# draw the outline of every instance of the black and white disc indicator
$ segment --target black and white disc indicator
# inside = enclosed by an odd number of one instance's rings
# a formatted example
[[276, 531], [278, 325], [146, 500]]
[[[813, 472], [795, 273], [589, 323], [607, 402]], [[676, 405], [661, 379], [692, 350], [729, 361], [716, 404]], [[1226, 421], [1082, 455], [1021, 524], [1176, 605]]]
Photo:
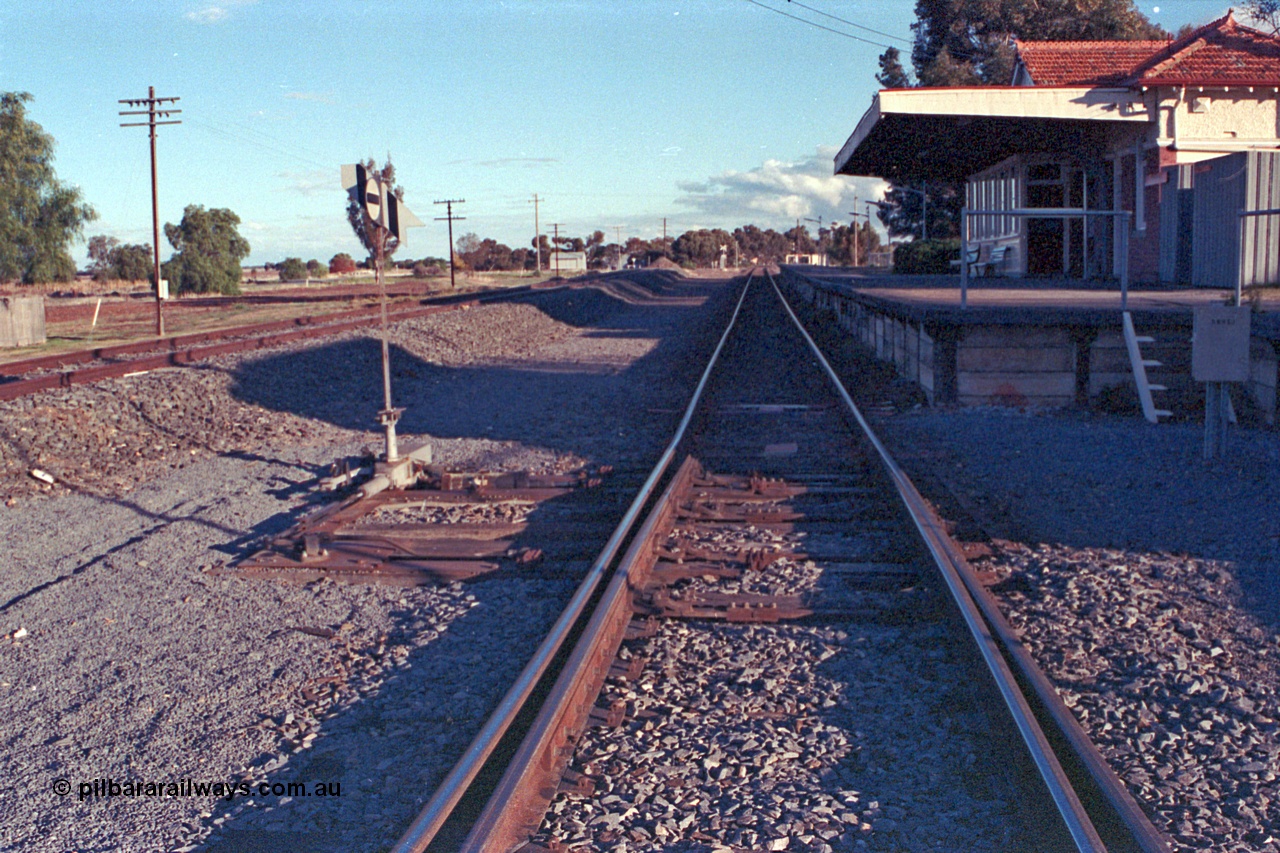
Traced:
[[382, 204], [381, 190], [378, 182], [374, 179], [368, 179], [364, 186], [362, 199], [366, 213], [373, 222], [381, 224]]

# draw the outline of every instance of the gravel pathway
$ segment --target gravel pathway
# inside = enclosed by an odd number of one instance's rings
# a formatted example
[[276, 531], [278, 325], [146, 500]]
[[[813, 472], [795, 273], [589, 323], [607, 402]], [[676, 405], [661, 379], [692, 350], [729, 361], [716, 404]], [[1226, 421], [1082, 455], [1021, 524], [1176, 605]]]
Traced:
[[[0, 794], [0, 848], [26, 851], [173, 850], [379, 850], [389, 846], [462, 749], [523, 659], [570, 591], [568, 579], [489, 582], [412, 589], [317, 582], [303, 586], [221, 577], [208, 569], [241, 556], [327, 498], [313, 493], [314, 478], [333, 457], [378, 445], [369, 423], [380, 402], [377, 339], [352, 333], [291, 350], [222, 358], [196, 368], [167, 370], [26, 398], [0, 407], [0, 542], [0, 698], [0, 767], [11, 782]], [[392, 334], [397, 402], [408, 406], [401, 434], [433, 442], [438, 460], [461, 467], [553, 469], [590, 461], [642, 468], [656, 453], [690, 386], [691, 345], [710, 318], [700, 298], [720, 299], [720, 285], [651, 275], [643, 288], [585, 288], [401, 323]], [[53, 474], [52, 487], [28, 476], [31, 466]], [[286, 786], [305, 782], [307, 795]]]
[[997, 410], [910, 413], [881, 420], [877, 427], [918, 481], [971, 536], [983, 531], [996, 537], [992, 556], [978, 565], [1004, 579], [995, 587], [1006, 613], [1075, 713], [1154, 821], [1176, 839], [1180, 850], [1280, 851], [1280, 598], [1280, 514], [1280, 444], [1274, 431], [1241, 429], [1232, 434], [1230, 458], [1211, 464], [1201, 459], [1203, 429], [1197, 425], [1149, 425], [1140, 420], [1083, 413], [1025, 413]]

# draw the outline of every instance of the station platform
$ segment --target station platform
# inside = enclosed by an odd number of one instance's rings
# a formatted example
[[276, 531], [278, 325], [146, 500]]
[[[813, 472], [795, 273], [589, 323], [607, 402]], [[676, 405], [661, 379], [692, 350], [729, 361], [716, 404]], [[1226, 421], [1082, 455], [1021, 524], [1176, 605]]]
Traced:
[[[833, 313], [836, 322], [876, 352], [877, 358], [894, 363], [901, 375], [919, 384], [930, 404], [1045, 406], [1081, 405], [1131, 389], [1136, 398], [1132, 366], [1123, 334], [1122, 297], [1116, 282], [1034, 278], [971, 278], [966, 305], [962, 307], [959, 275], [908, 276], [840, 268], [784, 266], [782, 279], [802, 299]], [[1198, 394], [1190, 375], [1193, 308], [1228, 303], [1231, 292], [1219, 289], [1134, 287], [1129, 290], [1126, 304], [1138, 333], [1156, 340], [1143, 346], [1142, 357], [1163, 363], [1149, 371], [1150, 381], [1168, 386], [1167, 399], [1160, 405], [1185, 405]], [[1269, 423], [1276, 416], [1277, 352], [1280, 348], [1280, 296], [1269, 296], [1251, 316], [1251, 381], [1239, 390]]]

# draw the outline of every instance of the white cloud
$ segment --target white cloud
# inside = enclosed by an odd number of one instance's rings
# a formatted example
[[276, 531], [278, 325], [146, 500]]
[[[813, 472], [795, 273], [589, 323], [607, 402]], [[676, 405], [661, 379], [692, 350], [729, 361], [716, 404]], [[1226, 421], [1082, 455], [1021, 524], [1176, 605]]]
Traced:
[[207, 5], [187, 12], [184, 17], [188, 20], [200, 24], [215, 24], [227, 18], [233, 9], [254, 4], [258, 0], [221, 0], [220, 3]]
[[831, 146], [819, 146], [814, 155], [797, 161], [766, 160], [762, 165], [745, 171], [728, 170], [703, 181], [679, 184], [682, 194], [676, 201], [730, 226], [751, 223], [764, 227], [792, 228], [797, 218], [821, 218], [825, 221], [849, 221], [856, 195], [859, 215], [865, 212], [863, 202], [881, 198], [888, 185], [876, 178], [855, 178], [833, 175], [833, 159], [838, 149]]

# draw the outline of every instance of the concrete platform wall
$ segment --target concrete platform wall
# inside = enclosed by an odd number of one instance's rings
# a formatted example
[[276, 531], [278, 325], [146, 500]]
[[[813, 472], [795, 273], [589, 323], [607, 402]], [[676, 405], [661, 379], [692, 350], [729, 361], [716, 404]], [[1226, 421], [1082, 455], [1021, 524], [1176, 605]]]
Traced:
[[39, 296], [0, 296], [0, 347], [14, 347], [39, 345], [46, 342], [44, 299]]
[[[1116, 387], [1137, 390], [1121, 329], [1080, 322], [1070, 325], [964, 322], [911, 318], [879, 307], [853, 293], [818, 285], [802, 276], [785, 275], [792, 292], [802, 299], [835, 314], [837, 322], [880, 360], [894, 364], [899, 375], [918, 384], [930, 404], [991, 405], [1062, 407], [1096, 400]], [[1190, 316], [1166, 320], [1161, 328], [1138, 328], [1139, 333], [1155, 336], [1156, 342], [1143, 345], [1143, 358], [1160, 360], [1163, 366], [1149, 370], [1149, 381], [1169, 387], [1168, 396], [1187, 400], [1199, 393], [1191, 375]], [[1275, 347], [1267, 340], [1255, 337], [1251, 347], [1251, 381], [1242, 389], [1270, 423], [1276, 423], [1278, 395], [1278, 361]]]
[[1066, 406], [1076, 402], [1077, 345], [1068, 329], [1007, 326], [972, 326], [964, 328], [956, 346], [956, 401], [963, 405]]

